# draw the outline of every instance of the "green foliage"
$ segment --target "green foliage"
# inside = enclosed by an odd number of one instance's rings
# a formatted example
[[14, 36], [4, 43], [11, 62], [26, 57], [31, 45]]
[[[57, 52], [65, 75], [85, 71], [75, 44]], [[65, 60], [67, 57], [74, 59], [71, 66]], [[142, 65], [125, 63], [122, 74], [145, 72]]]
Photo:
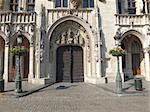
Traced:
[[118, 48], [114, 48], [109, 51], [109, 55], [110, 54], [113, 56], [121, 56], [127, 53], [126, 52], [124, 49], [117, 47]]
[[24, 55], [29, 51], [28, 48], [24, 48], [23, 46], [23, 48], [15, 47], [16, 48], [11, 48], [10, 51], [13, 55]]

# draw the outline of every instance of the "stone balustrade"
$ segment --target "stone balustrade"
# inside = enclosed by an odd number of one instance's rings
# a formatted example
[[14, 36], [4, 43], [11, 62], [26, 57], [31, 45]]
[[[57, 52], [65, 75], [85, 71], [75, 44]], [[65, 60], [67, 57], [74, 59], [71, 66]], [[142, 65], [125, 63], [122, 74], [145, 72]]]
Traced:
[[56, 21], [62, 17], [69, 15], [79, 16], [78, 17], [83, 19], [84, 19], [84, 20], [92, 25], [92, 12], [91, 14], [92, 10], [93, 9], [87, 9], [89, 10], [85, 9], [81, 9], [75, 10], [71, 9], [73, 10], [67, 9], [49, 9], [48, 12], [48, 23], [51, 25]]
[[8, 12], [3, 11], [1, 12], [0, 13], [0, 24], [6, 23], [17, 24], [23, 23], [26, 24], [31, 23], [35, 23], [36, 21], [36, 13], [34, 12], [14, 12], [6, 11]]
[[115, 17], [116, 21], [115, 19], [116, 23], [116, 25], [127, 26], [133, 25], [136, 26], [143, 26], [149, 24], [150, 24], [150, 15], [129, 15], [125, 14], [127, 15], [123, 14], [116, 14]]

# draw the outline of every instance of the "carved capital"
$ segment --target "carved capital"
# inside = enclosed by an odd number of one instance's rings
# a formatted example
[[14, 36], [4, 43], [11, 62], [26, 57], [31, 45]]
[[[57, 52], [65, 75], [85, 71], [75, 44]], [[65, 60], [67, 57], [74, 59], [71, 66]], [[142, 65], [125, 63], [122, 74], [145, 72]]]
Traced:
[[147, 47], [143, 49], [143, 52], [146, 53], [150, 52], [150, 47]]

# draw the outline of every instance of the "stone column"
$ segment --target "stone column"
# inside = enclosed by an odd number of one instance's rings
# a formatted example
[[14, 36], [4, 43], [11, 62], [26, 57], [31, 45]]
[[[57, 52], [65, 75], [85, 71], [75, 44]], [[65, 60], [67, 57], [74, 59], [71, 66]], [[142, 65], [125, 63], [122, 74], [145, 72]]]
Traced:
[[148, 50], [144, 50], [145, 62], [145, 66], [146, 80], [149, 81], [150, 81], [150, 69], [149, 71], [150, 67], [150, 61], [149, 57], [150, 59]]
[[145, 1], [145, 13], [148, 14], [148, 8], [147, 10], [148, 5], [147, 2], [149, 1]]
[[0, 51], [0, 76], [2, 74], [3, 68], [3, 62], [2, 64], [3, 58], [3, 53], [1, 48]]
[[5, 46], [5, 52], [4, 61], [5, 59], [4, 64], [4, 73], [3, 77], [6, 83], [7, 81], [8, 83], [8, 62], [9, 56], [8, 58], [9, 54], [9, 45], [7, 43]]
[[14, 54], [10, 53], [9, 62], [9, 72], [10, 70], [9, 75], [9, 80], [12, 81], [13, 81], [13, 77], [12, 74], [13, 76], [12, 71], [13, 59], [13, 55]]
[[99, 26], [100, 26], [99, 20], [100, 18], [100, 13], [97, 0], [95, 2], [95, 23], [96, 21], [95, 35], [94, 34], [95, 37], [94, 42], [95, 40], [94, 45], [95, 52], [94, 52], [96, 56], [94, 57], [95, 59], [96, 66], [95, 64], [96, 68], [96, 71], [95, 69], [96, 73], [96, 77], [98, 78], [102, 77], [101, 66], [101, 49], [100, 51], [101, 48], [100, 42], [101, 43], [100, 37], [101, 39], [100, 35], [101, 37], [100, 33], [100, 29], [101, 30]]
[[34, 77], [33, 69], [35, 68], [33, 68], [34, 64], [34, 49], [33, 44], [30, 45], [29, 58], [29, 70], [28, 81], [31, 82], [32, 82], [32, 80]]
[[119, 64], [120, 72], [122, 80], [123, 83], [124, 81], [124, 75], [122, 67], [122, 57], [120, 55], [119, 60]]
[[136, 3], [136, 14], [141, 14], [141, 12], [143, 9], [143, 4], [142, 0], [137, 0]]
[[20, 71], [21, 77], [23, 80], [24, 76], [24, 56], [20, 56]]
[[19, 4], [18, 9], [19, 7], [18, 11], [26, 11], [27, 7], [27, 0], [19, 0]]
[[96, 49], [95, 52], [96, 50], [95, 54], [96, 56], [95, 55], [96, 66], [96, 70], [97, 78], [100, 78], [102, 76], [101, 71], [101, 62], [100, 49], [100, 45], [96, 46], [98, 48], [94, 48]]

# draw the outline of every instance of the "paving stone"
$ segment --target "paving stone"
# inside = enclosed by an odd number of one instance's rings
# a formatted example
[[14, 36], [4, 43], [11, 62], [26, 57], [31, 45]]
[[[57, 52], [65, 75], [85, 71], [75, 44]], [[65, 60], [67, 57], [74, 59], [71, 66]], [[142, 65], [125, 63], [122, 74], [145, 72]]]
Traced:
[[39, 91], [28, 96], [19, 98], [15, 98], [13, 97], [0, 95], [0, 112], [149, 112], [150, 110], [149, 106], [150, 102], [149, 103], [150, 99], [148, 95], [146, 96], [133, 96], [119, 97], [114, 95], [108, 94], [108, 92], [99, 87], [95, 85], [84, 83], [57, 83], [53, 85]]

